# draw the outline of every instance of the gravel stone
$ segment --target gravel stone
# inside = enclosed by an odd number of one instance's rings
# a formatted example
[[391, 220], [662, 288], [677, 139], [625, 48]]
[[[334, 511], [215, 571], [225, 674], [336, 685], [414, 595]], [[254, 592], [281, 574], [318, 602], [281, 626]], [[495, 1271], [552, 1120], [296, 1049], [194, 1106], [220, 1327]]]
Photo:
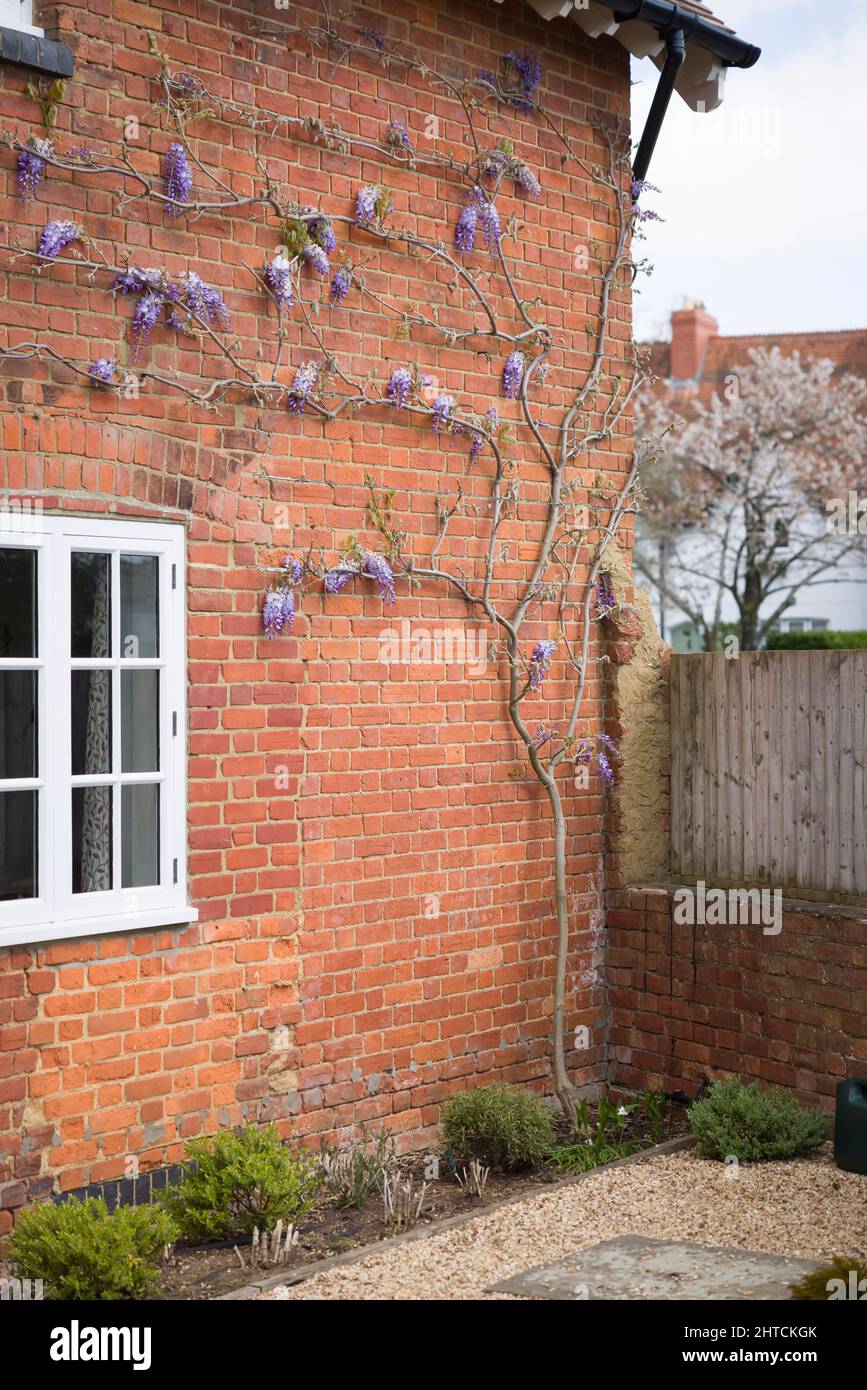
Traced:
[[634, 1165], [596, 1172], [584, 1181], [530, 1197], [442, 1233], [400, 1245], [319, 1274], [295, 1287], [279, 1286], [260, 1296], [274, 1300], [503, 1300], [511, 1295], [485, 1292], [494, 1283], [612, 1236], [632, 1234], [823, 1260], [840, 1255], [867, 1260], [867, 1177], [838, 1170], [828, 1147], [810, 1159], [740, 1166], [735, 1178], [722, 1163], [703, 1159], [693, 1150], [648, 1159]]

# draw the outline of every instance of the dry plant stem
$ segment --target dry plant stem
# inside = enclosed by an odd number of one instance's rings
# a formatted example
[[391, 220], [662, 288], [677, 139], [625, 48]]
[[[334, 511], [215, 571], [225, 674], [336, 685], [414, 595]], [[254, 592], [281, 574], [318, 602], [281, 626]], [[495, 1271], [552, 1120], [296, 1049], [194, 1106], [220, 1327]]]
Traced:
[[[575, 1096], [566, 1067], [565, 1031], [569, 941], [565, 810], [556, 771], [568, 757], [581, 718], [589, 668], [596, 584], [607, 548], [634, 504], [638, 464], [637, 453], [615, 498], [603, 506], [608, 520], [581, 529], [568, 520], [575, 486], [590, 484], [577, 471], [592, 447], [609, 443], [624, 421], [643, 374], [634, 351], [625, 379], [606, 373], [613, 294], [637, 272], [629, 253], [636, 218], [630, 190], [629, 141], [606, 131], [607, 166], [595, 170], [575, 155], [570, 141], [541, 106], [533, 106], [563, 146], [563, 162], [573, 161], [611, 203], [613, 244], [600, 271], [587, 370], [571, 389], [571, 402], [556, 428], [535, 419], [530, 393], [543, 376], [556, 345], [553, 331], [522, 302], [502, 236], [496, 239], [490, 274], [504, 286], [510, 321], [504, 322], [477, 275], [438, 242], [380, 222], [360, 227], [351, 216], [328, 214], [329, 221], [347, 224], [371, 246], [405, 250], [440, 265], [483, 317], [469, 328], [440, 323], [440, 310], [402, 309], [352, 273], [360, 295], [403, 324], [409, 337], [413, 328], [437, 331], [446, 345], [459, 343], [480, 354], [490, 352], [491, 340], [522, 348], [526, 355], [519, 394], [522, 426], [547, 471], [546, 519], [530, 578], [521, 584], [511, 613], [494, 601], [504, 512], [517, 493], [505, 480], [512, 462], [501, 434], [474, 415], [455, 408], [449, 425], [484, 441], [494, 461], [489, 480], [490, 528], [480, 577], [453, 571], [440, 561], [451, 518], [467, 506], [462, 484], [450, 504], [437, 503], [440, 528], [428, 555], [390, 554], [395, 576], [444, 584], [465, 601], [470, 614], [485, 618], [498, 629], [508, 667], [507, 713], [551, 808], [554, 840], [553, 870], [557, 929], [552, 1032], [555, 1092], [565, 1112], [571, 1112]], [[46, 164], [69, 172], [114, 178], [122, 203], [145, 200], [194, 220], [212, 213], [259, 208], [274, 218], [309, 222], [326, 215], [285, 197], [256, 149], [261, 188], [254, 194], [236, 197], [190, 148], [189, 128], [198, 117], [236, 121], [258, 135], [282, 133], [317, 141], [329, 147], [373, 153], [400, 166], [434, 166], [458, 179], [473, 196], [494, 207], [503, 174], [484, 189], [486, 149], [476, 127], [476, 112], [514, 95], [487, 81], [455, 82], [434, 72], [417, 54], [389, 52], [344, 38], [327, 11], [321, 26], [287, 29], [346, 62], [353, 54], [402, 67], [434, 83], [461, 106], [471, 150], [465, 162], [448, 155], [423, 156], [316, 121], [264, 112], [213, 96], [202, 84], [190, 86], [171, 74], [159, 54], [162, 109], [198, 172], [219, 189], [219, 195], [177, 204], [154, 179], [136, 169], [125, 145], [120, 163], [46, 156]], [[551, 573], [558, 575], [553, 592], [568, 668], [575, 676], [566, 732], [543, 757], [525, 723], [520, 704], [531, 689], [520, 637], [527, 615], [552, 597]], [[230, 365], [229, 375], [203, 383], [137, 366], [121, 372], [178, 393], [193, 405], [212, 407], [231, 396], [275, 409], [290, 389], [279, 377], [287, 336], [283, 313], [278, 311], [274, 353], [266, 374], [242, 360], [237, 346], [197, 316], [197, 330]], [[328, 330], [301, 291], [301, 258], [296, 258], [291, 277], [303, 335], [322, 353], [324, 385], [305, 405], [325, 423], [353, 409], [392, 407], [370, 376], [357, 381], [328, 346]], [[65, 366], [75, 379], [89, 376], [86, 367], [37, 339], [0, 351], [0, 358], [49, 360]], [[129, 269], [116, 266], [90, 241], [92, 261], [76, 250], [59, 262], [95, 276]], [[399, 413], [409, 422], [430, 423], [434, 407], [416, 394]], [[37, 253], [6, 244], [13, 258], [48, 265]], [[261, 272], [247, 267], [261, 292], [268, 288]], [[575, 614], [579, 634], [570, 635], [566, 622]], [[416, 1203], [408, 1192], [404, 1220]], [[386, 1190], [386, 1202], [397, 1195], [393, 1183]], [[27, 146], [6, 138], [13, 151]]]

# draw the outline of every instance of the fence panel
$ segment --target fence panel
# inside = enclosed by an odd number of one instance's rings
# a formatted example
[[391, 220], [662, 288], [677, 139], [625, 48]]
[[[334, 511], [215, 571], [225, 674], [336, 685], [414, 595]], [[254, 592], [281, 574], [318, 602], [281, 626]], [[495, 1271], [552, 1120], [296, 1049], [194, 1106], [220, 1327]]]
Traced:
[[867, 853], [865, 849], [865, 754], [867, 750], [867, 651], [783, 651], [740, 654], [736, 659], [719, 653], [671, 657], [672, 764], [671, 789], [672, 874], [675, 881], [706, 883], [724, 887], [768, 886], [782, 889], [787, 896], [867, 904]]

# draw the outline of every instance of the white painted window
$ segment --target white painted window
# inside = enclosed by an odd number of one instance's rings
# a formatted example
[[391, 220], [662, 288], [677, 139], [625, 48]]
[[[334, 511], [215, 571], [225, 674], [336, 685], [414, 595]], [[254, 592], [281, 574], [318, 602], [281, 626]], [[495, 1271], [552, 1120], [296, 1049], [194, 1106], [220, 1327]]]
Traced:
[[44, 31], [34, 25], [34, 5], [33, 0], [0, 0], [0, 27], [27, 32], [38, 35], [42, 35]]
[[44, 515], [38, 505], [0, 499], [0, 946], [144, 927], [166, 926], [196, 919], [186, 902], [184, 534], [181, 526]]

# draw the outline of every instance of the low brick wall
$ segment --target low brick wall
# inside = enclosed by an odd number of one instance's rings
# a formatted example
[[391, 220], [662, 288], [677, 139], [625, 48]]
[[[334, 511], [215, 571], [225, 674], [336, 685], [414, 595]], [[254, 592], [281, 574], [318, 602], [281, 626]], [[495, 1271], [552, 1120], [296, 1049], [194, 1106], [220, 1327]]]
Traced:
[[867, 1076], [867, 912], [784, 901], [781, 933], [766, 936], [759, 925], [693, 926], [675, 923], [670, 889], [622, 889], [610, 893], [608, 918], [609, 1054], [611, 1083], [632, 1087], [660, 1084], [694, 1094], [700, 1081], [731, 1073], [792, 1089], [802, 1099], [832, 1110], [836, 1083], [845, 1076]]

